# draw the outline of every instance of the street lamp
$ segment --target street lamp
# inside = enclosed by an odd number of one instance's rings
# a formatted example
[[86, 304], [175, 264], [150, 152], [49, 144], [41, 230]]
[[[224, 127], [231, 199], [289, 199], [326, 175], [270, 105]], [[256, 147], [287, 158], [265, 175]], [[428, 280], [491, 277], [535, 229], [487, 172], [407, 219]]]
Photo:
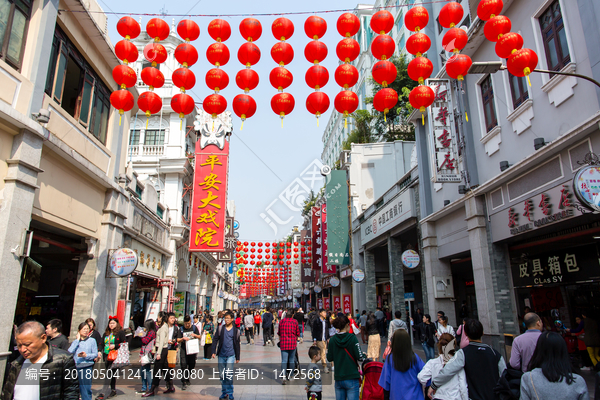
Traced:
[[[497, 72], [500, 70], [505, 70], [508, 68], [500, 61], [492, 61], [488, 62], [474, 62], [468, 72], [470, 74], [492, 74]], [[572, 76], [587, 80], [591, 82], [600, 87], [600, 83], [592, 78], [587, 76], [575, 73], [555, 71], [544, 70], [540, 69], [534, 69], [532, 72], [544, 73], [554, 75], [561, 75]]]

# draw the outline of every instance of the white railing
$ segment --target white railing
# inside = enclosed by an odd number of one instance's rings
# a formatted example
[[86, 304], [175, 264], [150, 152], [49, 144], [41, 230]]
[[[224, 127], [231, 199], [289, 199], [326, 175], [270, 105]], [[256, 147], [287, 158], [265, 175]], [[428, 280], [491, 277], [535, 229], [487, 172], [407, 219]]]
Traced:
[[139, 153], [139, 146], [128, 146], [128, 156], [137, 156]]
[[164, 153], [164, 145], [143, 145], [142, 154], [144, 156], [162, 156]]

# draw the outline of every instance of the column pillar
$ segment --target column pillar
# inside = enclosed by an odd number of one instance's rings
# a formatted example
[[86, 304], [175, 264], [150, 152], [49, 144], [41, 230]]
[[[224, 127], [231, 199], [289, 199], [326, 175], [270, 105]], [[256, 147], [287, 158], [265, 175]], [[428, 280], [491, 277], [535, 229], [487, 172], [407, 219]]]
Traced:
[[388, 236], [388, 247], [389, 271], [391, 286], [391, 311], [393, 315], [397, 311], [404, 311], [405, 308], [404, 303], [404, 273], [401, 258], [401, 244], [400, 239]]
[[[94, 287], [97, 268], [98, 270], [97, 259], [97, 238], [86, 238], [86, 243], [88, 246], [88, 252], [85, 258], [79, 261], [77, 283], [74, 299], [71, 328], [69, 335], [70, 338], [75, 338], [77, 334], [77, 330], [79, 323], [83, 322], [92, 315], [92, 306], [94, 298]], [[103, 329], [99, 327], [98, 329]]]
[[365, 280], [364, 280], [366, 287], [366, 309], [369, 311], [373, 311], [377, 308], [376, 289], [376, 279], [375, 266], [374, 253], [366, 249], [364, 253], [365, 273]]

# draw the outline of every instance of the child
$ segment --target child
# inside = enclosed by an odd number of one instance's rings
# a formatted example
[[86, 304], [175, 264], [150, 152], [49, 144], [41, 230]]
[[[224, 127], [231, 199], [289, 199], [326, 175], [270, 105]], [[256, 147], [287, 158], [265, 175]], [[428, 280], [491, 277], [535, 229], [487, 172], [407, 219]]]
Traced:
[[322, 392], [322, 387], [321, 372], [319, 368], [318, 364], [321, 359], [320, 350], [318, 347], [313, 345], [309, 349], [308, 354], [311, 361], [308, 367], [306, 385], [305, 389], [307, 393], [307, 400], [321, 400]]

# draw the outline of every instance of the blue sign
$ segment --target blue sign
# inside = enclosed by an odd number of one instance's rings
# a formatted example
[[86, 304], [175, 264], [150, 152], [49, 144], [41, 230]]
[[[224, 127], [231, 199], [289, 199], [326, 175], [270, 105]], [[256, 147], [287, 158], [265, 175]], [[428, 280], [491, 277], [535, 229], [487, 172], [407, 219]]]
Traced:
[[229, 274], [232, 274], [233, 272], [233, 263], [230, 263], [229, 266]]
[[405, 293], [404, 296], [405, 301], [414, 301], [415, 299], [414, 292], [409, 292], [411, 293]]
[[239, 222], [235, 220], [234, 221], [233, 226], [234, 230], [237, 230], [239, 227]]

